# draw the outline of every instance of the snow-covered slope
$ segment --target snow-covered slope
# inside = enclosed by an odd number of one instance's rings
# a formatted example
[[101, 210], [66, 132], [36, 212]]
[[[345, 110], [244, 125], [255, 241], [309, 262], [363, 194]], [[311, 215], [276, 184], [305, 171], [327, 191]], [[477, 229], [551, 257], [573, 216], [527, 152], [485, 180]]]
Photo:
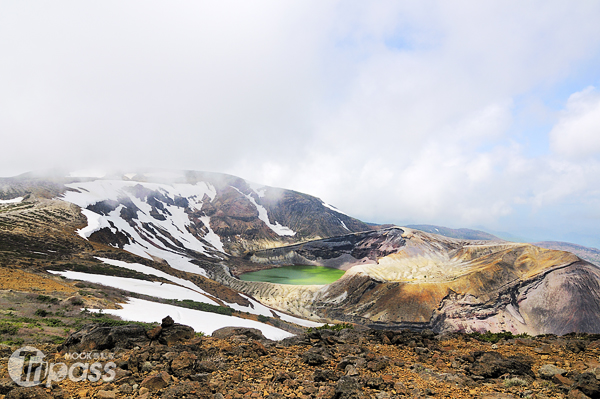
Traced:
[[18, 197], [13, 199], [7, 200], [1, 200], [0, 198], [0, 205], [5, 204], [13, 204], [20, 203], [23, 199], [23, 197]]
[[[143, 295], [164, 299], [191, 300], [216, 306], [220, 305], [209, 295], [190, 281], [176, 277], [144, 265], [103, 258], [97, 258], [107, 264], [163, 278], [170, 281], [174, 284], [120, 277], [70, 271], [51, 271], [51, 273], [60, 275], [68, 279], [85, 281], [99, 284]], [[216, 314], [133, 298], [128, 298], [128, 302], [121, 305], [122, 309], [104, 309], [104, 313], [117, 315], [127, 320], [147, 322], [154, 322], [158, 321], [167, 315], [171, 315], [176, 321], [192, 326], [196, 330], [209, 334], [220, 327], [231, 326], [250, 327], [260, 329], [267, 338], [274, 339], [281, 339], [291, 335], [285, 331], [263, 323], [237, 317]], [[285, 321], [308, 327], [315, 327], [323, 324], [300, 319], [272, 309], [263, 305], [249, 297], [245, 296], [249, 300], [250, 306], [243, 306], [238, 304], [224, 302], [225, 305], [239, 312], [271, 317], [276, 316]]]
[[266, 324], [251, 320], [208, 312], [178, 307], [171, 305], [153, 302], [135, 298], [129, 298], [128, 303], [121, 305], [123, 309], [107, 309], [102, 312], [115, 315], [127, 320], [149, 322], [157, 322], [163, 317], [169, 315], [173, 318], [175, 322], [191, 326], [194, 330], [203, 332], [209, 334], [218, 329], [224, 327], [244, 327], [260, 329], [265, 337], [272, 340], [280, 340], [294, 335], [283, 330]]
[[292, 244], [301, 241], [368, 229], [363, 223], [344, 214], [316, 198], [301, 193], [254, 184], [232, 176], [195, 172], [157, 172], [144, 174], [130, 173], [111, 177], [72, 179], [65, 184], [66, 190], [59, 198], [79, 206], [89, 223], [77, 232], [83, 238], [117, 247], [148, 259], [161, 258], [177, 269], [207, 276], [206, 272], [192, 261], [199, 259], [216, 263], [260, 248]]
[[165, 259], [173, 268], [199, 274], [207, 275], [202, 269], [191, 262], [195, 254], [216, 258], [222, 258], [223, 248], [219, 238], [211, 230], [208, 216], [202, 216], [206, 224], [199, 220], [192, 222], [188, 212], [200, 211], [204, 201], [209, 201], [215, 198], [216, 190], [207, 183], [189, 184], [173, 184], [143, 183], [132, 181], [106, 180], [95, 180], [65, 185], [72, 190], [66, 192], [62, 198], [81, 207], [89, 225], [78, 232], [82, 237], [88, 238], [93, 234], [102, 230], [116, 237], [121, 237], [121, 243], [111, 243], [134, 254], [150, 259], [154, 257]]

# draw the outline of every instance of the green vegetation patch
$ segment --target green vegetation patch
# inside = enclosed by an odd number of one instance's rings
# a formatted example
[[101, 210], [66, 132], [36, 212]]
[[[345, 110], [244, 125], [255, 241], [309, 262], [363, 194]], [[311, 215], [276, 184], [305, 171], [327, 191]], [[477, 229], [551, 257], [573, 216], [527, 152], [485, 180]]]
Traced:
[[53, 297], [52, 297], [45, 295], [39, 295], [36, 297], [37, 301], [38, 301], [51, 304], [58, 304], [60, 301], [60, 299]]
[[91, 322], [101, 324], [107, 326], [120, 326], [132, 324], [140, 325], [146, 328], [146, 329], [150, 329], [156, 327], [159, 323], [150, 323], [131, 321], [113, 319], [101, 313], [90, 313], [91, 319], [86, 319], [85, 321], [88, 323], [81, 323], [83, 320], [80, 321], [81, 325], [86, 324]]
[[44, 318], [49, 315], [52, 315], [52, 312], [49, 312], [44, 309], [37, 309], [34, 314], [37, 316]]
[[467, 334], [471, 337], [483, 342], [497, 343], [501, 340], [507, 340], [517, 338], [531, 338], [527, 333], [522, 334], [514, 335], [510, 332], [502, 331], [504, 332], [493, 333], [489, 331], [484, 332], [486, 333], [473, 332], [475, 333]]
[[5, 321], [1, 321], [3, 322], [0, 322], [0, 335], [8, 334], [9, 335], [13, 335], [17, 334], [20, 328], [20, 324]]
[[317, 328], [310, 327], [307, 332], [311, 332], [317, 330], [327, 330], [340, 331], [344, 329], [353, 329], [354, 327], [352, 324], [348, 323], [341, 323], [337, 324], [331, 324], [333, 325], [327, 324], [322, 325], [324, 326], [316, 327]]
[[232, 308], [204, 303], [185, 299], [187, 300], [167, 300], [166, 303], [185, 308], [209, 312], [231, 316], [235, 312]]
[[103, 263], [87, 265], [72, 263], [65, 263], [67, 264], [55, 265], [51, 265], [47, 270], [64, 271], [72, 271], [91, 274], [103, 275], [120, 277], [131, 278], [148, 281], [154, 281], [153, 277], [140, 272], [124, 268]]

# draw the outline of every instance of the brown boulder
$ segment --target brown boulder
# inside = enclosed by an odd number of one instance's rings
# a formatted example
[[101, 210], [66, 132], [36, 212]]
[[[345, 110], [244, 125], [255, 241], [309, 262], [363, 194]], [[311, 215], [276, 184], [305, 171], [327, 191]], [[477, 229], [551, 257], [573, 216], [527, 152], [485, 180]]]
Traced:
[[472, 355], [474, 361], [470, 368], [471, 374], [488, 378], [497, 378], [504, 374], [519, 375], [525, 375], [534, 376], [532, 369], [533, 360], [525, 357], [513, 356], [507, 358], [496, 352], [474, 352]]
[[166, 389], [161, 396], [161, 398], [166, 399], [178, 399], [183, 397], [205, 399], [213, 399], [214, 397], [211, 391], [206, 384], [201, 384], [195, 381], [184, 381], [177, 384], [173, 384]]
[[173, 326], [175, 323], [173, 319], [169, 316], [166, 316], [166, 317], [162, 319], [162, 326], [163, 328], [167, 328]]
[[171, 365], [171, 369], [174, 374], [179, 377], [186, 377], [192, 374], [194, 364], [198, 357], [190, 352], [184, 351], [176, 358], [172, 360]]
[[151, 340], [156, 340], [160, 335], [162, 331], [162, 326], [156, 326], [156, 327], [146, 332], [146, 336]]
[[169, 346], [173, 345], [192, 338], [195, 336], [195, 332], [193, 328], [182, 324], [175, 323], [171, 326], [162, 328], [162, 331], [158, 339], [159, 343]]
[[85, 351], [114, 349], [116, 348], [129, 349], [135, 346], [141, 346], [146, 345], [149, 341], [144, 328], [137, 324], [130, 324], [119, 326], [109, 326], [97, 324], [89, 324], [82, 327], [80, 330], [70, 334], [62, 345], [58, 349], [63, 352], [66, 351], [73, 351], [80, 352]]
[[224, 327], [214, 331], [211, 336], [215, 338], [224, 339], [237, 335], [243, 335], [249, 338], [256, 340], [262, 340], [266, 339], [262, 333], [259, 329], [252, 328], [238, 327]]
[[142, 381], [140, 385], [151, 390], [155, 390], [160, 389], [167, 387], [172, 378], [167, 372], [163, 371], [162, 372], [148, 376]]
[[51, 399], [51, 395], [47, 393], [43, 388], [35, 386], [37, 387], [18, 387], [12, 390], [6, 395], [5, 399]]

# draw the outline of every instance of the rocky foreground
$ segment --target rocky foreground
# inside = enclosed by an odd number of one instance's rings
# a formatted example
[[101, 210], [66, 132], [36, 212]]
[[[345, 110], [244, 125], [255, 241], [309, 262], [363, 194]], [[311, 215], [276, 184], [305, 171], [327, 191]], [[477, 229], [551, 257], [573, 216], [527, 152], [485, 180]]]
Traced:
[[410, 397], [475, 398], [600, 398], [600, 335], [580, 335], [524, 337], [513, 337], [509, 334], [484, 336], [460, 334], [438, 335], [432, 332], [362, 330], [349, 328], [339, 330], [319, 329], [277, 342], [266, 340], [258, 330], [230, 327], [216, 331], [211, 338], [198, 335], [191, 328], [177, 324], [166, 318], [162, 325], [148, 331], [138, 324], [114, 327], [90, 325], [71, 335], [62, 346], [40, 346], [48, 362], [64, 362], [70, 367], [79, 360], [65, 360], [65, 353], [90, 353], [110, 355], [116, 366], [113, 381], [74, 381], [70, 378], [36, 387], [18, 387], [8, 376], [6, 365], [10, 355], [16, 348], [2, 347], [2, 379], [0, 383], [0, 394], [6, 398], [198, 398], [230, 399], [249, 398], [376, 398]]

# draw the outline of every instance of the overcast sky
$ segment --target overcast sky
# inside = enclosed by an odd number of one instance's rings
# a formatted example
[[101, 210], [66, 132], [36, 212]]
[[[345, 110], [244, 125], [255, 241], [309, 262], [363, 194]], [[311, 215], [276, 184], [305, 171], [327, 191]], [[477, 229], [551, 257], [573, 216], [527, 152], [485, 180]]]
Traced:
[[508, 232], [528, 240], [564, 240], [600, 248], [600, 2], [595, 1], [279, 1], [4, 1], [0, 5], [0, 176], [11, 176], [32, 170], [59, 167], [73, 169], [158, 167], [231, 173], [253, 181], [310, 193], [365, 221], [402, 224], [425, 223]]

